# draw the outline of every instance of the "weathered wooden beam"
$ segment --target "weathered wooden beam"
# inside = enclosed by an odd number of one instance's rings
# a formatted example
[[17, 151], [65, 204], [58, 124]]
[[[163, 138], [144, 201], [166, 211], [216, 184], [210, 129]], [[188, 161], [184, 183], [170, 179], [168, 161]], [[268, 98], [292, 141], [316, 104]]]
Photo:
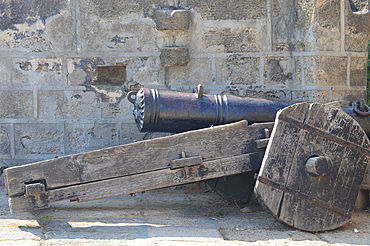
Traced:
[[76, 154], [21, 166], [9, 168], [4, 171], [6, 179], [7, 194], [10, 196], [21, 195], [25, 193], [25, 184], [33, 183], [44, 179], [47, 189], [49, 189], [117, 177], [166, 168], [170, 165], [170, 161], [181, 158], [181, 153], [185, 151], [188, 157], [200, 156], [205, 160], [254, 152], [256, 136], [263, 134], [263, 129], [266, 125], [261, 125], [257, 124], [248, 126], [247, 121], [242, 121], [237, 123], [182, 133], [166, 137], [142, 141], [98, 150], [89, 152]]
[[260, 165], [256, 160], [258, 153], [253, 153], [203, 162], [203, 164], [187, 167], [179, 168], [171, 170], [170, 168], [121, 177], [93, 182], [55, 189], [49, 190], [43, 193], [32, 195], [25, 195], [14, 197], [9, 197], [10, 213], [18, 213], [30, 211], [37, 209], [48, 208], [51, 203], [69, 199], [81, 202], [115, 196], [139, 192], [177, 185], [230, 175], [251, 171], [257, 171]]
[[167, 137], [143, 141], [59, 158], [17, 167], [5, 169], [5, 181], [11, 212], [16, 213], [47, 207], [53, 202], [69, 199], [81, 201], [91, 200], [165, 187], [251, 171], [258, 170], [262, 161], [263, 151], [257, 149], [256, 140], [266, 138], [265, 129], [271, 129], [274, 123], [265, 123], [249, 125], [246, 121], [183, 133]]

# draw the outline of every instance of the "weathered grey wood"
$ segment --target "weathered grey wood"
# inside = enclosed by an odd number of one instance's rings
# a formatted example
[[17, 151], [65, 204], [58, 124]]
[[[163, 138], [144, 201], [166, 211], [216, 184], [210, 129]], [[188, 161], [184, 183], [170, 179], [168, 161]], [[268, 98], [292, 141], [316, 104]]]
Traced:
[[132, 175], [83, 184], [70, 186], [57, 189], [49, 190], [44, 193], [28, 196], [24, 195], [20, 196], [9, 197], [10, 213], [20, 213], [49, 207], [50, 203], [71, 199], [81, 202], [114, 196], [150, 190], [203, 180], [241, 173], [258, 169], [259, 165], [256, 161], [258, 158], [258, 153], [252, 153], [203, 162], [202, 164], [188, 167], [173, 169], [166, 169], [153, 171]]
[[[40, 208], [48, 207], [49, 203], [67, 199], [83, 201], [165, 187], [251, 171], [257, 171], [260, 167], [262, 159], [261, 151], [256, 149], [256, 140], [264, 137], [266, 128], [271, 129], [272, 123], [253, 124], [249, 126], [246, 121], [179, 134], [168, 137], [144, 141], [60, 158], [13, 168], [5, 169], [5, 181], [8, 193], [10, 207], [13, 214]], [[37, 195], [32, 188], [44, 184], [46, 191]], [[27, 197], [24, 191], [25, 187], [29, 188], [30, 192]], [[123, 151], [128, 151], [125, 156]]]
[[182, 167], [191, 166], [195, 165], [200, 164], [203, 162], [202, 157], [198, 156], [194, 157], [192, 157], [186, 158], [186, 157], [174, 160], [171, 160], [170, 163], [171, 169], [181, 168]]
[[[310, 231], [321, 231], [335, 229], [347, 222], [350, 218], [365, 170], [369, 152], [368, 148], [369, 142], [364, 132], [355, 120], [339, 109], [319, 104], [302, 103], [284, 109], [277, 114], [277, 118], [258, 177], [255, 192], [260, 202], [265, 207], [277, 218], [287, 224], [299, 229]], [[306, 170], [306, 161], [315, 156], [324, 156], [330, 159], [331, 166], [330, 172], [315, 177]]]
[[265, 139], [256, 140], [256, 145], [257, 149], [259, 149], [266, 148], [268, 144], [269, 140], [269, 138], [265, 138]]
[[12, 196], [24, 194], [24, 184], [41, 180], [45, 181], [47, 189], [51, 189], [63, 186], [100, 180], [128, 175], [137, 173], [163, 169], [169, 166], [171, 160], [179, 159], [184, 150], [188, 157], [200, 156], [205, 160], [250, 153], [255, 151], [256, 132], [263, 132], [265, 124], [256, 124], [248, 126], [247, 120], [241, 122], [188, 132], [162, 138], [147, 140], [129, 144], [83, 153], [58, 158], [16, 167], [9, 168], [5, 170], [5, 181], [8, 195]]
[[42, 183], [36, 183], [32, 184], [26, 184], [25, 187], [26, 193], [24, 194], [28, 195], [26, 196], [33, 195], [45, 192], [46, 190], [45, 185]]

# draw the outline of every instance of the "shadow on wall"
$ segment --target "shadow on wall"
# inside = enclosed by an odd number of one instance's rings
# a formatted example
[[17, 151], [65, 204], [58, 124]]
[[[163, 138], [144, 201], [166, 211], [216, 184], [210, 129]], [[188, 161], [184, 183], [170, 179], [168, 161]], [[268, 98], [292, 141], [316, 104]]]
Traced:
[[369, 4], [368, 0], [349, 0], [350, 5], [351, 9], [354, 13], [365, 14], [369, 12]]

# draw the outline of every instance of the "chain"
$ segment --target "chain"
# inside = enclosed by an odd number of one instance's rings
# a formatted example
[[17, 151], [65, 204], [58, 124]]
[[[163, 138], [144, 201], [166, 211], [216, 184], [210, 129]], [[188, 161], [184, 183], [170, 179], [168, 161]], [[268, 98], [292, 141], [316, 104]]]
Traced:
[[356, 114], [363, 116], [369, 116], [370, 114], [370, 108], [367, 104], [366, 106], [364, 99], [361, 98], [354, 106], [354, 108], [353, 108]]

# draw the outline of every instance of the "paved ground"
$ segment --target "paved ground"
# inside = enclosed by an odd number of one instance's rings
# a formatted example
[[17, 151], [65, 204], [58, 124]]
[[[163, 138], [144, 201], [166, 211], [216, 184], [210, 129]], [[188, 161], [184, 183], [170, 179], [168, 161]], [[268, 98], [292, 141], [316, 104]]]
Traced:
[[4, 187], [0, 186], [0, 245], [24, 245], [28, 246], [39, 245], [45, 246], [54, 245], [133, 245], [144, 246], [148, 245], [191, 246], [195, 245], [206, 246], [277, 245], [370, 245], [370, 213], [363, 211], [355, 213], [350, 223], [334, 231], [322, 233], [308, 233], [289, 228], [276, 221], [258, 206], [253, 206], [245, 208], [226, 202], [216, 194], [202, 190], [168, 189], [158, 190], [132, 196], [123, 196], [83, 203], [72, 203], [68, 201], [53, 204], [52, 208], [31, 213], [13, 215], [9, 213]]

